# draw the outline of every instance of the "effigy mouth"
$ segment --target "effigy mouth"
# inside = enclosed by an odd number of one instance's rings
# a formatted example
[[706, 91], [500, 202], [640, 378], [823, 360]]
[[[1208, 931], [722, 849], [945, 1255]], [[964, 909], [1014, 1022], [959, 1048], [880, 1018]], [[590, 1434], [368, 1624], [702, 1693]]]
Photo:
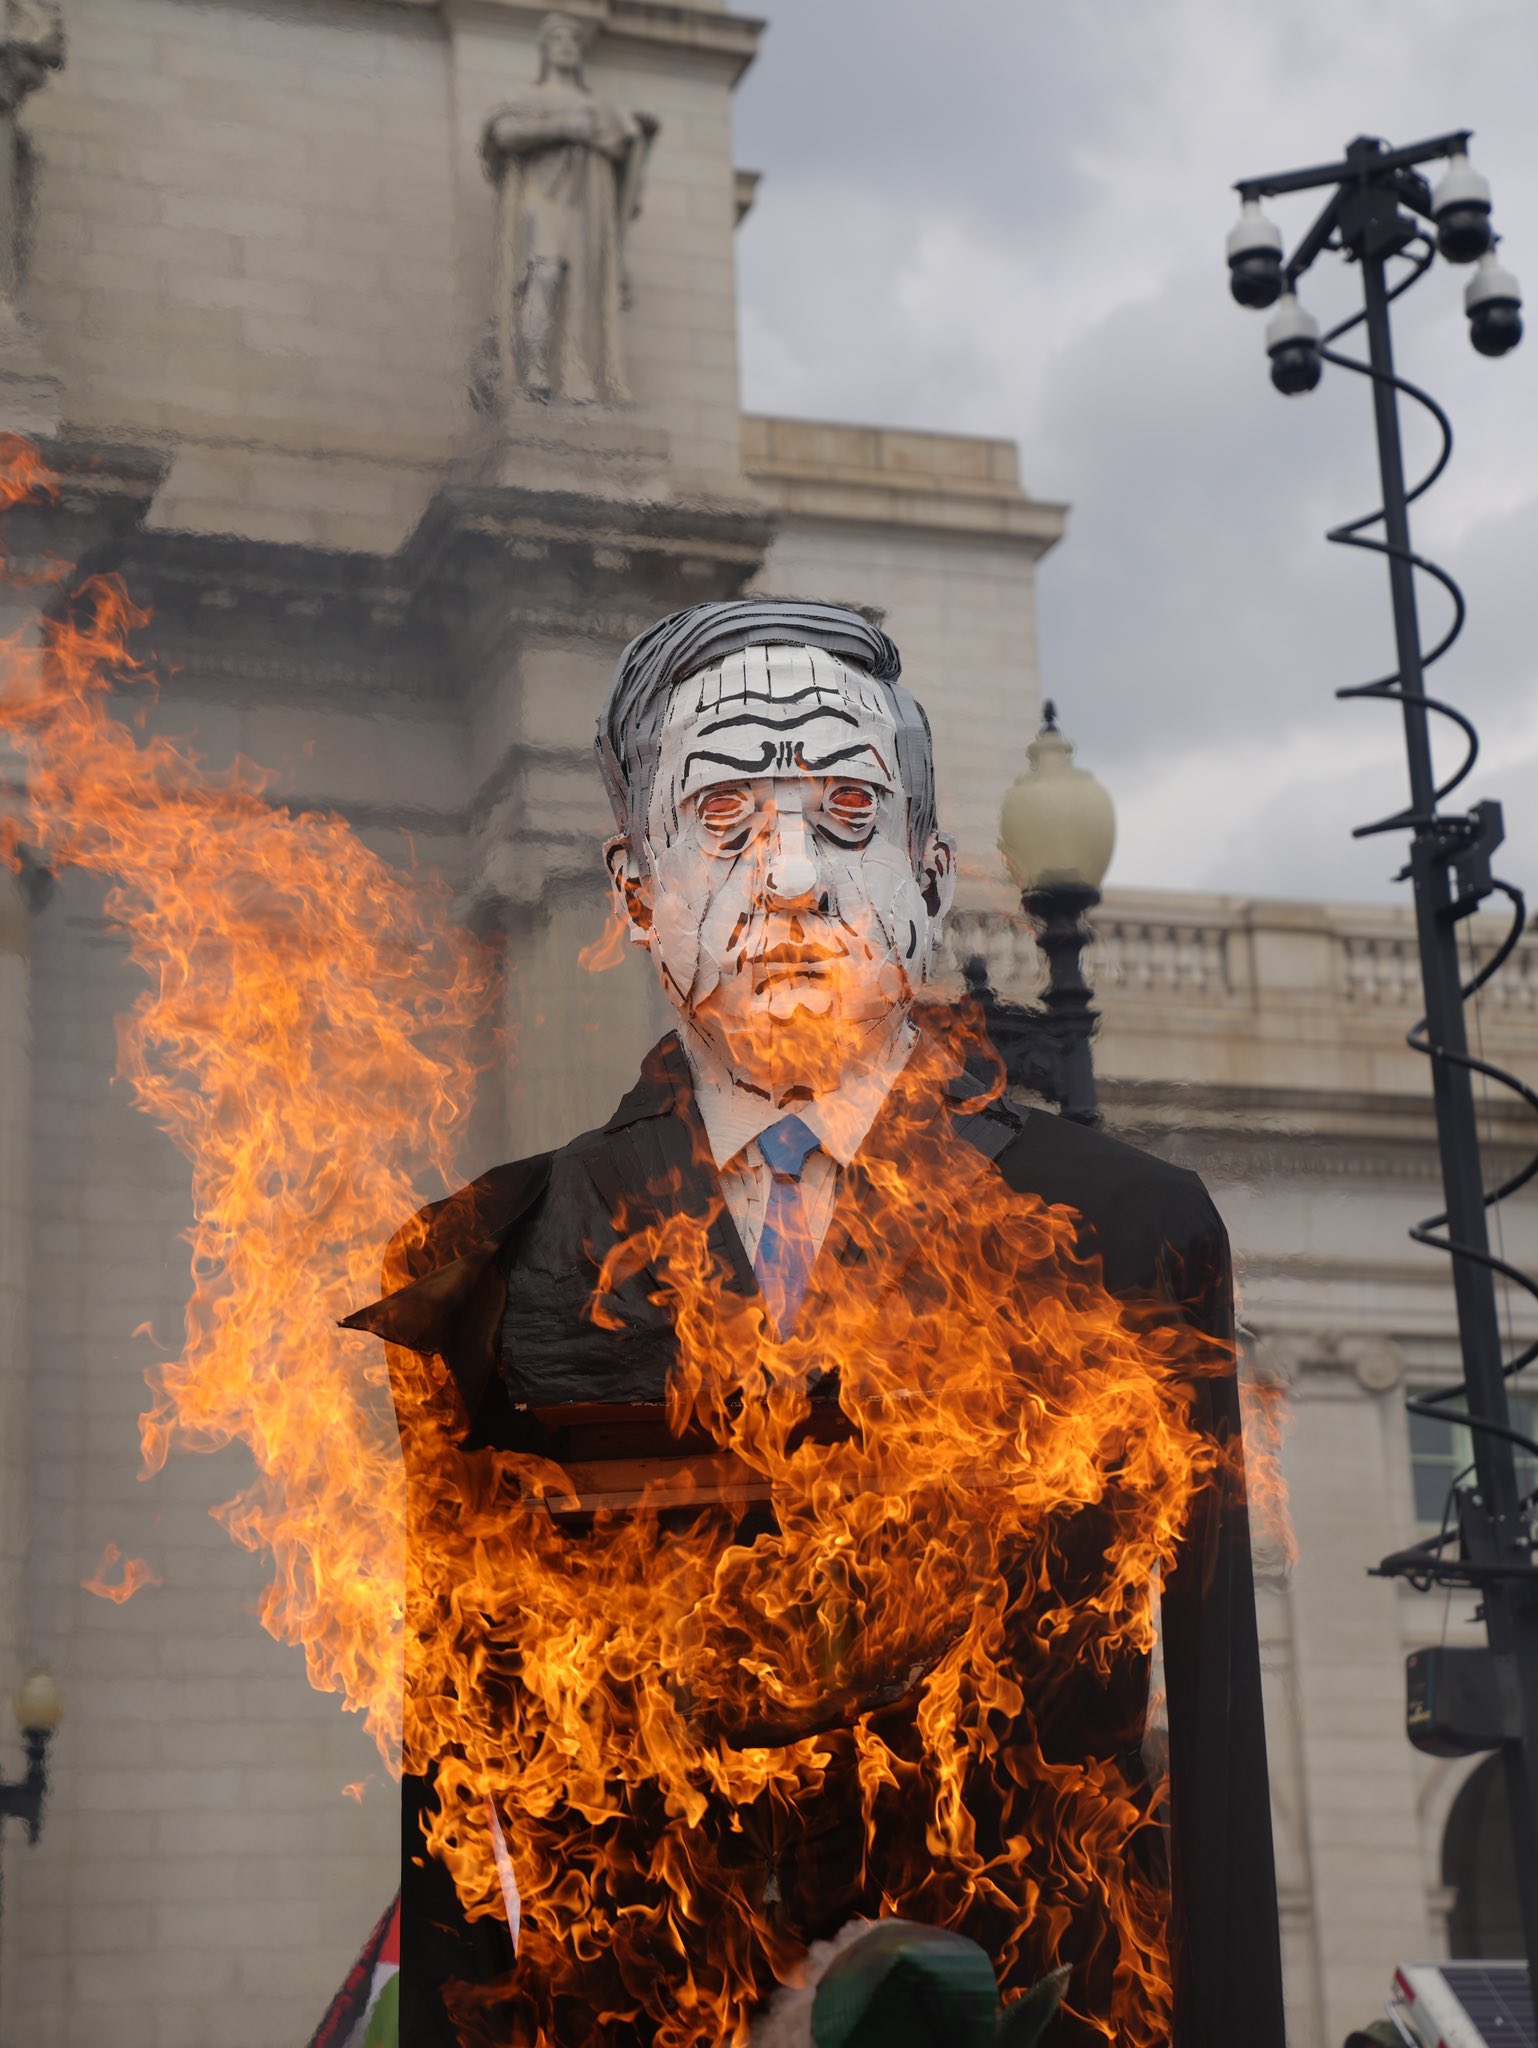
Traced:
[[755, 993], [793, 979], [825, 979], [847, 955], [847, 949], [840, 945], [803, 942], [784, 942], [766, 950], [751, 963]]

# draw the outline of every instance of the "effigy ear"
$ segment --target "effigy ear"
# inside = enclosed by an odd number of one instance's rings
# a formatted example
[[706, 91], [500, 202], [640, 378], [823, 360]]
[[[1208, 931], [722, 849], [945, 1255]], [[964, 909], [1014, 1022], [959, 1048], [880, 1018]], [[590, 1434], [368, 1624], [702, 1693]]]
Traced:
[[1066, 1965], [1050, 1973], [1021, 1998], [1005, 2008], [1000, 2017], [995, 2037], [995, 2048], [1035, 2048], [1059, 2008], [1066, 1991], [1071, 1972]]

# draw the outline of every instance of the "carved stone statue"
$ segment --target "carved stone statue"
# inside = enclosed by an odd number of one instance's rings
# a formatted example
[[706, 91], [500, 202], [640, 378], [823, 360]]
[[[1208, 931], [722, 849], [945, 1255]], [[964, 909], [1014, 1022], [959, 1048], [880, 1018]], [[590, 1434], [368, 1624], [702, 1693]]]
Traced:
[[57, 0], [7, 0], [0, 32], [0, 343], [19, 325], [19, 299], [23, 277], [31, 182], [30, 151], [17, 119], [25, 99], [45, 82], [49, 71], [62, 67], [66, 44]]
[[481, 155], [497, 192], [493, 306], [485, 395], [494, 405], [516, 396], [616, 403], [628, 397], [618, 322], [625, 291], [622, 261], [625, 234], [639, 207], [646, 160], [658, 124], [649, 116], [624, 112], [594, 95], [585, 78], [586, 25], [573, 17], [551, 12], [539, 29], [540, 74], [533, 90], [493, 113], [482, 134]]

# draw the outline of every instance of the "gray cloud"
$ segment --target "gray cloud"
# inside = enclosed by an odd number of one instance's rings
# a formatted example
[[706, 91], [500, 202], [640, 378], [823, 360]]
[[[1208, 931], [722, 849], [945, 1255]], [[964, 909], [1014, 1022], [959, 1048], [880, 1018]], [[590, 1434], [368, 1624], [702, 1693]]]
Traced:
[[[1309, 399], [1283, 401], [1268, 385], [1260, 321], [1228, 300], [1222, 254], [1236, 176], [1328, 158], [1361, 129], [1403, 140], [1471, 123], [1511, 263], [1538, 294], [1538, 155], [1529, 112], [1538, 74], [1538, 17], [1516, 0], [1271, 7], [1220, 0], [1021, 9], [1012, 1], [772, 0], [764, 55], [739, 96], [738, 156], [767, 172], [757, 211], [742, 233], [745, 402], [751, 407], [1014, 435], [1029, 488], [1073, 503], [1069, 538], [1040, 572], [1044, 672], [1088, 760], [1114, 790], [1124, 827], [1114, 880], [1279, 894], [1384, 895], [1398, 846], [1352, 844], [1351, 825], [1399, 801], [1404, 769], [1394, 712], [1333, 703], [1333, 689], [1392, 665], [1382, 566], [1324, 545], [1323, 528], [1374, 503], [1376, 479], [1366, 386], [1335, 371]], [[1481, 722], [1488, 749], [1470, 792], [1503, 796], [1513, 828], [1512, 862], [1538, 874], [1538, 694], [1525, 573], [1538, 537], [1538, 343], [1492, 365], [1467, 346], [1459, 273], [1438, 268], [1401, 309], [1399, 363], [1447, 405], [1460, 437], [1454, 469], [1421, 515], [1416, 537], [1460, 576], [1472, 604], [1468, 634], [1436, 679]], [[1351, 308], [1356, 279], [1327, 258], [1304, 292], [1324, 318]], [[1305, 202], [1275, 209], [1290, 236], [1308, 224]], [[1409, 449], [1420, 460], [1432, 437], [1412, 422]]]

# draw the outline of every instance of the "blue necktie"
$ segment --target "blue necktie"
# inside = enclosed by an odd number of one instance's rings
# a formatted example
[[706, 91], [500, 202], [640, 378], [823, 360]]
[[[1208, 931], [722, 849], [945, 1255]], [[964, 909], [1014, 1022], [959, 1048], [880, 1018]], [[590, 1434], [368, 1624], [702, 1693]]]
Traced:
[[814, 1255], [800, 1180], [808, 1156], [821, 1141], [798, 1116], [791, 1114], [762, 1132], [758, 1140], [760, 1154], [772, 1172], [772, 1182], [753, 1269], [773, 1321], [781, 1337], [789, 1335], [808, 1287]]

